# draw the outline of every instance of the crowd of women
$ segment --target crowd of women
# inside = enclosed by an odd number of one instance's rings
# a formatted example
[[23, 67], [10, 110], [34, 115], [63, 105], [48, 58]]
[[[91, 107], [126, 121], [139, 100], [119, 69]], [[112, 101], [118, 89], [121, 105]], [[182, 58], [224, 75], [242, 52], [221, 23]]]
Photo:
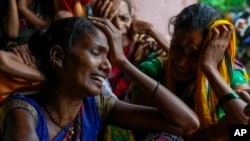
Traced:
[[[217, 9], [202, 3], [197, 3], [187, 6], [177, 15], [171, 18], [168, 25], [172, 41], [167, 40], [152, 24], [134, 18], [131, 1], [127, 0], [54, 0], [52, 4], [48, 1], [30, 0], [5, 0], [2, 17], [2, 50], [0, 54], [0, 139], [4, 140], [45, 141], [52, 140], [59, 141], [64, 140], [73, 141], [84, 140], [93, 141], [97, 140], [112, 141], [124, 140], [129, 141], [155, 140], [188, 141], [203, 141], [229, 140], [229, 129], [232, 124], [245, 125], [249, 123], [250, 109], [250, 103], [248, 76], [241, 62], [236, 60], [235, 33], [234, 27]], [[48, 7], [44, 12], [44, 6]]]

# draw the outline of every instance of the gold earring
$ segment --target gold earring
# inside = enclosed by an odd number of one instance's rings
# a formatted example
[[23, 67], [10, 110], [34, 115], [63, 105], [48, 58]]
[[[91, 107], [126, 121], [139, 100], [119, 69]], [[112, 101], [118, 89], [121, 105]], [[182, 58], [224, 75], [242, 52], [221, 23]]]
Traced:
[[54, 68], [55, 63], [55, 59], [54, 61], [51, 57], [50, 59], [50, 62]]

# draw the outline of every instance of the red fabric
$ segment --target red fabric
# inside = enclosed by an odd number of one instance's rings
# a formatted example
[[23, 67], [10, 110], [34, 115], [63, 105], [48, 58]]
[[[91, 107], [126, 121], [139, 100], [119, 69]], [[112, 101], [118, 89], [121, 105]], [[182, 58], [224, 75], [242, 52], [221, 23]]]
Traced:
[[72, 13], [73, 13], [73, 5], [75, 0], [63, 0], [63, 5], [64, 5], [66, 10]]
[[93, 1], [91, 0], [82, 0], [80, 1], [86, 4], [87, 3], [91, 3]]
[[[112, 87], [113, 91], [118, 97], [122, 97], [126, 95], [130, 91], [129, 87], [131, 86], [132, 82], [129, 76], [122, 72], [118, 67], [114, 66], [113, 66], [109, 77], [109, 81]], [[134, 44], [130, 44], [130, 45], [124, 48], [123, 50], [125, 55], [130, 62], [133, 62], [133, 56], [135, 49]]]
[[[73, 11], [75, 3], [79, 0], [63, 0], [63, 4], [65, 7], [65, 9], [73, 14], [75, 13]], [[85, 4], [88, 3], [92, 2], [92, 0], [80, 0], [81, 2]]]

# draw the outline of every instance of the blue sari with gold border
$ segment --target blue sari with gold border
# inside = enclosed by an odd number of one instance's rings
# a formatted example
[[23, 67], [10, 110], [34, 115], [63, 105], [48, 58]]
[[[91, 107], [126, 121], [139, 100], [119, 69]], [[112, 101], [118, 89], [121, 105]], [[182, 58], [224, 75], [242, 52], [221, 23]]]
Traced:
[[[13, 95], [6, 99], [4, 101], [0, 106], [0, 114], [1, 112], [0, 121], [0, 129], [1, 127], [0, 133], [1, 137], [4, 133], [4, 124], [4, 120], [7, 114], [12, 110], [19, 108], [23, 109], [27, 111], [33, 116], [37, 123], [36, 132], [40, 141], [49, 141], [49, 137], [46, 119], [40, 107], [37, 103], [37, 102], [30, 98], [28, 98], [20, 94], [15, 94], [17, 95]], [[83, 103], [84, 107], [83, 112], [84, 110], [83, 118], [81, 118], [81, 131], [80, 140], [96, 141], [101, 131], [101, 121], [98, 110], [96, 102], [95, 97], [90, 97], [83, 99]], [[57, 136], [52, 140], [56, 141], [62, 141], [64, 138], [70, 126], [71, 125], [67, 125], [63, 130], [59, 132]]]

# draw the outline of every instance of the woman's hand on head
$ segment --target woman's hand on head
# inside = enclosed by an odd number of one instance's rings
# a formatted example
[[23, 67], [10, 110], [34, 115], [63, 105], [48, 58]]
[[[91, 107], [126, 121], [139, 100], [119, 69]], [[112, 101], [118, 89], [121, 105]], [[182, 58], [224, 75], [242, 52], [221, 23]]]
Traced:
[[109, 57], [110, 60], [113, 65], [120, 66], [127, 60], [124, 54], [123, 49], [122, 38], [123, 36], [120, 30], [117, 29], [110, 21], [110, 20], [103, 18], [93, 17], [89, 17], [90, 20], [105, 33], [108, 39], [109, 44], [110, 48]]
[[116, 15], [118, 11], [118, 7], [120, 2], [120, 0], [97, 0], [93, 6], [93, 10], [94, 16], [104, 18], [110, 19], [108, 20], [112, 21], [115, 16]]
[[217, 67], [217, 65], [220, 63], [224, 56], [225, 52], [229, 45], [230, 41], [232, 37], [233, 27], [232, 27], [228, 25], [222, 25], [220, 26], [214, 27], [212, 30], [212, 34], [207, 36], [211, 36], [210, 39], [205, 39], [205, 43], [202, 48], [200, 59], [201, 66], [210, 66], [218, 68]]

